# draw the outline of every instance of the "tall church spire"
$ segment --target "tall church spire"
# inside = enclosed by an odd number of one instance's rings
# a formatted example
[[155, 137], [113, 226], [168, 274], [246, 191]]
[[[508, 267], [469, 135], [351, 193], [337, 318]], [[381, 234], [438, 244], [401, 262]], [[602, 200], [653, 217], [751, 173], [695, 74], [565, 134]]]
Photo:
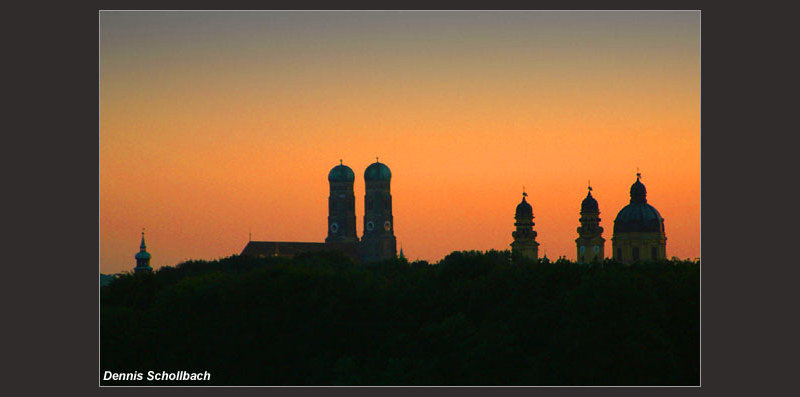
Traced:
[[140, 247], [140, 251], [142, 252], [146, 252], [146, 247], [144, 233], [145, 235], [145, 228], [142, 228], [142, 230], [141, 235], [142, 235]]

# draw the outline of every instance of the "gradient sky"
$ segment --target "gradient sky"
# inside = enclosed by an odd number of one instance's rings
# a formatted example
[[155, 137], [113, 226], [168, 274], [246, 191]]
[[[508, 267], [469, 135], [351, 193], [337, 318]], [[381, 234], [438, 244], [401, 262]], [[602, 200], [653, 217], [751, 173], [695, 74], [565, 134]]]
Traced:
[[435, 261], [455, 250], [509, 249], [516, 207], [524, 184], [533, 208], [541, 256], [574, 258], [580, 205], [589, 179], [599, 203], [607, 253], [611, 252], [613, 218], [626, 203], [639, 166], [650, 202], [665, 218], [668, 257], [696, 258], [700, 253], [700, 12], [100, 12], [100, 261], [103, 274], [132, 270], [143, 226], [154, 269], [189, 259], [213, 259], [241, 253], [251, 229], [253, 240], [323, 241], [327, 233], [328, 171], [342, 159], [354, 170], [358, 235], [362, 233], [364, 170], [377, 156], [391, 168], [395, 233], [408, 258]]

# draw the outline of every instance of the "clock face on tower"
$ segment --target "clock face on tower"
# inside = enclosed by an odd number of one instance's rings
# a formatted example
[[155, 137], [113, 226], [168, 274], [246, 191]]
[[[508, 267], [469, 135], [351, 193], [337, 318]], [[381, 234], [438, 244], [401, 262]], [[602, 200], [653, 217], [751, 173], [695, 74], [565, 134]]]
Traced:
[[367, 228], [367, 230], [371, 231], [373, 230], [375, 225], [374, 224], [372, 221], [369, 221], [366, 226]]
[[390, 221], [385, 221], [384, 225], [384, 229], [387, 231], [389, 231], [391, 229], [391, 225]]
[[579, 252], [582, 254], [585, 253], [586, 247], [584, 246], [580, 246], [579, 248]]
[[593, 249], [594, 253], [599, 253], [600, 249], [600, 247], [596, 245], [592, 247], [594, 248]]
[[336, 224], [335, 222], [331, 224], [330, 227], [331, 232], [335, 234], [336, 232], [337, 234], [338, 228], [339, 228], [337, 222]]

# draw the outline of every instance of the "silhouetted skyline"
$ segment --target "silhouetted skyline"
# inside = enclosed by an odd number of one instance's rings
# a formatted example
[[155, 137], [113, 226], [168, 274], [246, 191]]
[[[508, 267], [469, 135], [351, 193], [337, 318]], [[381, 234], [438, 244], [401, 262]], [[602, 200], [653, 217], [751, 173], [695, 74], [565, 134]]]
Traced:
[[[668, 221], [669, 257], [698, 258], [700, 234], [700, 65], [699, 12], [102, 12], [100, 20], [100, 270], [106, 274], [129, 270], [144, 226], [154, 269], [190, 258], [218, 258], [240, 252], [251, 231], [253, 240], [322, 241], [327, 235], [327, 171], [341, 159], [355, 170], [363, 170], [377, 157], [391, 166], [394, 228], [407, 257], [435, 261], [455, 250], [507, 249], [522, 185], [534, 209], [541, 252], [574, 259], [580, 205], [590, 178], [603, 212], [601, 226], [611, 231], [613, 214], [628, 203], [631, 177], [640, 166], [649, 196]], [[354, 190], [361, 193], [365, 185], [356, 177]], [[363, 197], [357, 197], [356, 208], [363, 209]]]

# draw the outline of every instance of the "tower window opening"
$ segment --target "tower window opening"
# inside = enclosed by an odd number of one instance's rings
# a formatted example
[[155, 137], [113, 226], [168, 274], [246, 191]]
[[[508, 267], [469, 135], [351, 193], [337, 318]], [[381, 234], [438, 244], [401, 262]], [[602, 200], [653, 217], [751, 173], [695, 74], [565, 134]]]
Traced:
[[657, 259], [657, 249], [656, 247], [652, 247], [651, 250], [651, 255], [653, 260]]
[[618, 260], [622, 260], [623, 259], [622, 256], [622, 248], [618, 248], [617, 251], [617, 258]]
[[639, 247], [633, 247], [632, 256], [633, 256], [633, 260], [635, 261], [639, 260]]

